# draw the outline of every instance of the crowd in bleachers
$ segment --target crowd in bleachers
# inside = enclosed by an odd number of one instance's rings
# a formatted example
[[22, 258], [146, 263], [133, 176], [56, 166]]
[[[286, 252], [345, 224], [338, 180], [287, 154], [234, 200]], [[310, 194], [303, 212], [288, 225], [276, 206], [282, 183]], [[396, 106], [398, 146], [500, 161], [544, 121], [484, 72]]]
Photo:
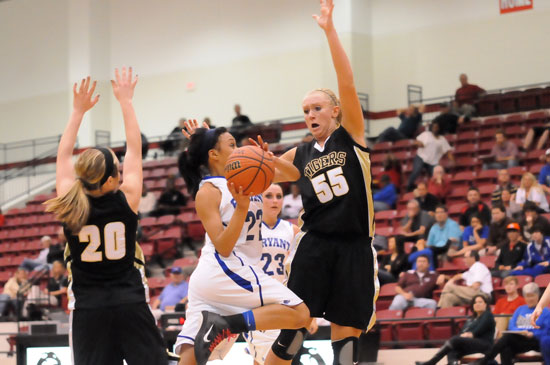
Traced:
[[[548, 113], [544, 110], [500, 116], [476, 117], [475, 113], [488, 115], [483, 90], [471, 87], [478, 92], [464, 112], [458, 113], [448, 105], [442, 106], [441, 114], [426, 128], [416, 121], [423, 118], [418, 108], [411, 113], [417, 126], [412, 137], [387, 141], [392, 132], [385, 131], [372, 149], [371, 162], [376, 184], [374, 198], [376, 228], [375, 245], [379, 253], [379, 278], [382, 285], [377, 307], [383, 347], [420, 347], [445, 342], [438, 355], [424, 364], [436, 364], [438, 359], [449, 356], [449, 363], [476, 351], [486, 355], [479, 363], [488, 363], [499, 353], [503, 364], [510, 364], [516, 354], [532, 350], [539, 351], [550, 342], [550, 317], [540, 318], [541, 330], [533, 330], [523, 318], [534, 309], [536, 299], [530, 301], [521, 313], [513, 313], [524, 302], [516, 291], [524, 289], [525, 298], [539, 295], [538, 289], [550, 284], [550, 232], [548, 195], [550, 191], [550, 149], [545, 151], [548, 134]], [[493, 344], [495, 325], [487, 326], [489, 332], [482, 335], [468, 329], [461, 318], [471, 313], [473, 323], [487, 310], [492, 318], [491, 307], [495, 304], [496, 320], [504, 319], [506, 324], [497, 328], [497, 341]], [[522, 94], [515, 94], [514, 109], [501, 108], [503, 113], [520, 111]], [[485, 343], [478, 347], [463, 338], [485, 338]], [[495, 98], [493, 114], [497, 111], [502, 100]], [[518, 327], [526, 333], [502, 333], [506, 330], [519, 331]], [[431, 152], [421, 151], [431, 144], [435, 145]], [[401, 117], [401, 127], [412, 118]], [[535, 150], [529, 150], [538, 137], [539, 142]], [[486, 307], [478, 313], [473, 307], [477, 305]], [[546, 361], [550, 361], [550, 354], [543, 350]], [[540, 106], [541, 97], [534, 103]]]

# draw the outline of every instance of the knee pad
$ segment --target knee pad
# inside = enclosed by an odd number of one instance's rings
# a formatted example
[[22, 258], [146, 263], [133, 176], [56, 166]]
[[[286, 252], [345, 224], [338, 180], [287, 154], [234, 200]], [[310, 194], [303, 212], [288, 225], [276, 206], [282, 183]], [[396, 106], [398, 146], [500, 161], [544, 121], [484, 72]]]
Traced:
[[277, 339], [272, 346], [272, 350], [275, 355], [284, 360], [292, 360], [301, 348], [307, 332], [307, 328], [301, 328], [303, 329], [293, 330], [283, 329]]
[[334, 355], [334, 365], [343, 365], [354, 364], [358, 362], [358, 349], [359, 339], [356, 337], [348, 337], [346, 338], [332, 342], [333, 351]]

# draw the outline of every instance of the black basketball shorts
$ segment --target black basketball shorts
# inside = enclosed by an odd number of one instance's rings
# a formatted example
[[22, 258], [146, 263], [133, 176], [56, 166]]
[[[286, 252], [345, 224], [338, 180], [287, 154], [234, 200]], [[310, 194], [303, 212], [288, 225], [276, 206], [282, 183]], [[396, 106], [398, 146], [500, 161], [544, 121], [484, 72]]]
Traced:
[[74, 365], [122, 365], [124, 358], [128, 365], [166, 365], [168, 361], [166, 347], [149, 306], [145, 303], [127, 304], [114, 307], [91, 309], [76, 309], [72, 312], [70, 342], [74, 361]]
[[303, 300], [308, 307], [312, 317], [321, 317], [335, 324], [365, 330], [370, 329], [376, 320], [375, 311], [375, 302], [378, 295], [379, 287], [377, 273], [376, 253], [372, 246], [372, 238], [365, 236], [354, 236], [344, 237], [322, 235], [309, 232], [299, 239], [297, 250], [291, 264], [288, 287]]

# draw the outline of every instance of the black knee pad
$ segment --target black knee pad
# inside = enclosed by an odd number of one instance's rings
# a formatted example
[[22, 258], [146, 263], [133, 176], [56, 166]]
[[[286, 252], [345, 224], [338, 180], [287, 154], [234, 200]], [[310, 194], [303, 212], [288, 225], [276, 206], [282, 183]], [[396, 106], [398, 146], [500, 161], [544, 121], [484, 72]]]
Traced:
[[301, 329], [295, 330], [282, 329], [277, 339], [272, 346], [272, 350], [275, 355], [284, 360], [292, 360], [301, 348], [307, 332], [306, 327]]
[[358, 362], [358, 349], [359, 339], [356, 337], [348, 337], [346, 338], [332, 342], [333, 351], [334, 355], [334, 360], [333, 365], [349, 365]]

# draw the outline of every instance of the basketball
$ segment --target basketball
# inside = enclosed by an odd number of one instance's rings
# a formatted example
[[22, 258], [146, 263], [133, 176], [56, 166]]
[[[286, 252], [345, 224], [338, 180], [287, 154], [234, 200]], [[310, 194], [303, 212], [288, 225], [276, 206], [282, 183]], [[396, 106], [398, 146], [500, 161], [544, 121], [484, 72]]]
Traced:
[[228, 182], [232, 182], [237, 190], [239, 186], [243, 186], [243, 193], [257, 195], [262, 193], [271, 185], [275, 171], [273, 159], [262, 148], [255, 146], [245, 146], [236, 149], [230, 156], [225, 167], [225, 176]]

